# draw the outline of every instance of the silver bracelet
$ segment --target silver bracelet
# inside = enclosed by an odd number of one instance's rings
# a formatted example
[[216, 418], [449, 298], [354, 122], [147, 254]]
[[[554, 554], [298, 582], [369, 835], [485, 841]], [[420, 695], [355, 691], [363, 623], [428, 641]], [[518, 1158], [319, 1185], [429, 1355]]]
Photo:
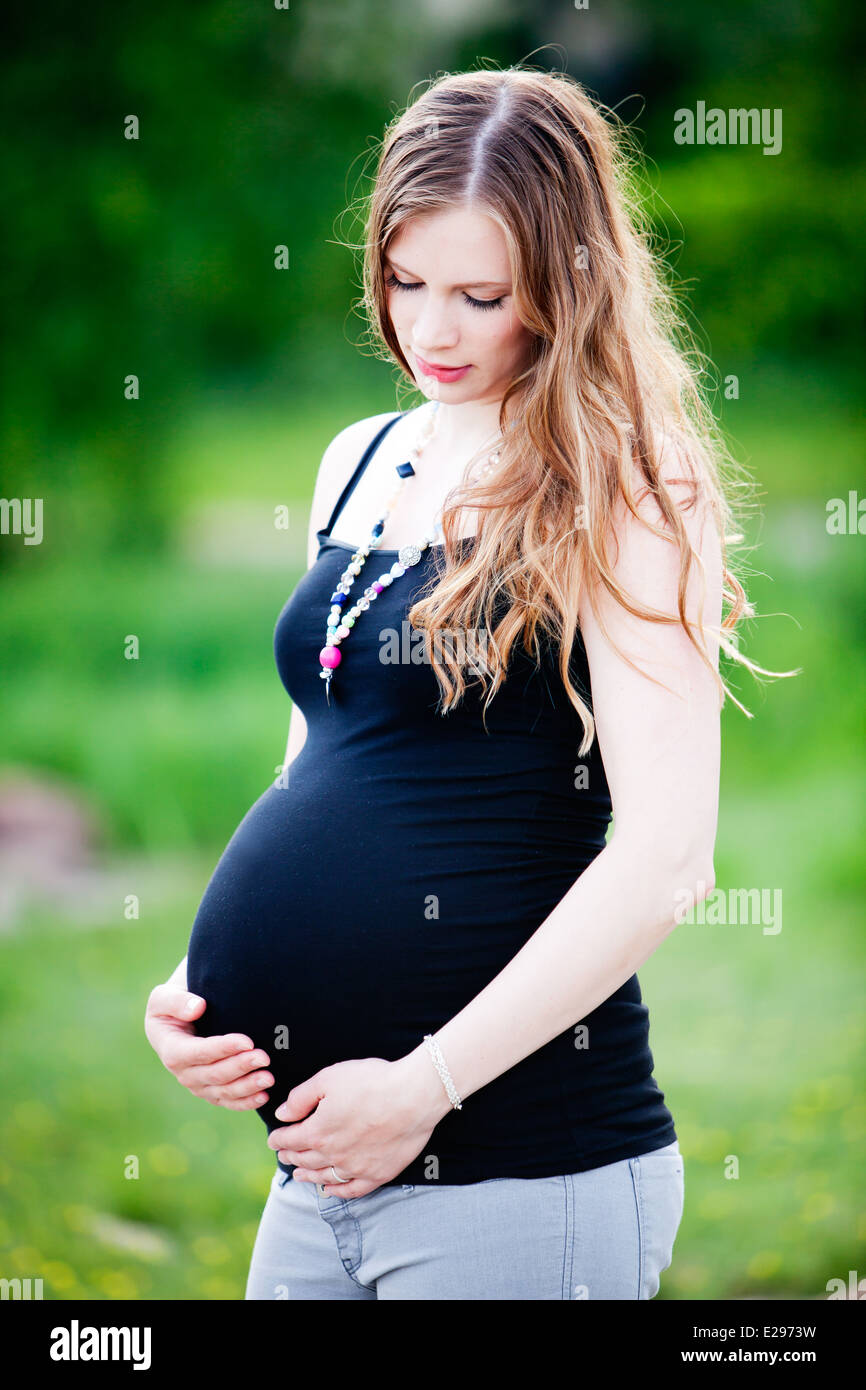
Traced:
[[458, 1110], [462, 1109], [462, 1102], [451, 1077], [440, 1048], [432, 1035], [428, 1034], [424, 1036], [423, 1040], [432, 1058], [444, 1086], [452, 1107]]

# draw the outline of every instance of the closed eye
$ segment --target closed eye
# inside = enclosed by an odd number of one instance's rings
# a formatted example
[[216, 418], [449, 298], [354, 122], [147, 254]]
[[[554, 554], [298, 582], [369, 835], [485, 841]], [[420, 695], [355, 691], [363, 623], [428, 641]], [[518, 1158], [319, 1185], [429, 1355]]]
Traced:
[[[474, 308], [484, 311], [500, 308], [506, 296], [502, 295], [492, 300], [480, 300], [467, 294], [465, 291], [461, 291], [465, 302]], [[385, 278], [385, 282], [389, 287], [410, 292], [421, 288], [424, 282], [405, 282], [397, 278], [391, 271]]]

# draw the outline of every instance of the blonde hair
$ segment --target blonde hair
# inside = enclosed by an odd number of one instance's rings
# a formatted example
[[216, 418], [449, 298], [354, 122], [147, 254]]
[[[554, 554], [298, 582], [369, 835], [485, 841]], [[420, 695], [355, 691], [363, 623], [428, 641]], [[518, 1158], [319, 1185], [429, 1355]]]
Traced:
[[[493, 480], [453, 488], [442, 516], [444, 545], [430, 584], [410, 609], [409, 621], [424, 632], [427, 652], [440, 686], [443, 715], [463, 698], [468, 669], [436, 634], [485, 630], [488, 637], [483, 660], [471, 667], [486, 692], [484, 711], [504, 678], [516, 639], [539, 660], [539, 636], [555, 642], [564, 687], [583, 724], [582, 756], [595, 738], [592, 712], [570, 680], [570, 657], [578, 630], [578, 598], [587, 584], [594, 612], [597, 581], [634, 615], [654, 622], [681, 623], [725, 694], [750, 715], [727, 687], [706, 650], [704, 623], [697, 638], [684, 610], [690, 566], [702, 567], [661, 471], [664, 441], [669, 441], [692, 498], [708, 503], [722, 542], [724, 619], [714, 635], [723, 652], [758, 675], [780, 675], [750, 663], [736, 648], [737, 623], [755, 614], [742, 585], [727, 566], [734, 511], [720, 480], [725, 471], [731, 492], [748, 488], [722, 442], [682, 338], [684, 326], [643, 220], [633, 177], [639, 161], [626, 128], [567, 75], [514, 67], [443, 75], [389, 124], [366, 209], [362, 296], [376, 349], [396, 360], [414, 389], [415, 378], [401, 350], [388, 313], [384, 258], [395, 235], [412, 217], [468, 204], [498, 222], [508, 244], [516, 314], [533, 335], [528, 367], [508, 385], [500, 409], [500, 460]], [[678, 619], [635, 604], [611, 571], [607, 548], [614, 508], [621, 499], [646, 526], [636, 507], [634, 477], [654, 497], [680, 551]], [[456, 540], [461, 509], [479, 509], [475, 546], [465, 555]]]

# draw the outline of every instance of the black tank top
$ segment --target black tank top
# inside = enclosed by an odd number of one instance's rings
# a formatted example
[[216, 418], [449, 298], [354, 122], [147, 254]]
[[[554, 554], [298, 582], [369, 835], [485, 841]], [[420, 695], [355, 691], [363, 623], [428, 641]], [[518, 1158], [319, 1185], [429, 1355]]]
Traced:
[[[521, 645], [484, 717], [477, 685], [445, 716], [437, 712], [439, 689], [432, 666], [421, 659], [405, 615], [438, 558], [432, 548], [375, 599], [350, 632], [327, 702], [319, 662], [332, 595], [354, 547], [330, 538], [332, 528], [354, 486], [397, 414], [377, 432], [336, 503], [313, 566], [303, 575], [276, 621], [274, 647], [278, 675], [307, 722], [306, 742], [283, 778], [268, 786], [243, 818], [214, 871], [195, 918], [188, 953], [188, 987], [208, 1001], [200, 1033], [245, 1032], [269, 1054], [276, 1084], [260, 1113], [269, 1130], [279, 1126], [272, 1113], [294, 1086], [327, 1065], [356, 1058], [405, 1056], [468, 1004], [515, 955], [604, 846], [612, 807], [598, 744], [579, 759], [582, 725], [564, 690], [552, 649], [539, 667]], [[502, 1177], [537, 1178], [582, 1171], [666, 1146], [678, 1136], [653, 1073], [648, 1016], [635, 975], [587, 1017], [477, 1091], [439, 1122], [423, 1152], [390, 1182], [461, 1184]], [[397, 552], [375, 549], [356, 582], [350, 601], [397, 559]], [[573, 679], [591, 706], [589, 663], [579, 635], [571, 657]]]

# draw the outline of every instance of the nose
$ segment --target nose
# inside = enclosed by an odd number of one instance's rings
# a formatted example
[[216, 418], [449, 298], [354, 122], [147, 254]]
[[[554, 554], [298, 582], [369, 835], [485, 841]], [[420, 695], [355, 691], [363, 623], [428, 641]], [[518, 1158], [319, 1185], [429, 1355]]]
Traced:
[[453, 310], [446, 302], [438, 301], [433, 295], [428, 295], [424, 304], [420, 306], [413, 325], [412, 340], [413, 346], [426, 360], [435, 362], [437, 352], [450, 352], [459, 340], [459, 332]]

